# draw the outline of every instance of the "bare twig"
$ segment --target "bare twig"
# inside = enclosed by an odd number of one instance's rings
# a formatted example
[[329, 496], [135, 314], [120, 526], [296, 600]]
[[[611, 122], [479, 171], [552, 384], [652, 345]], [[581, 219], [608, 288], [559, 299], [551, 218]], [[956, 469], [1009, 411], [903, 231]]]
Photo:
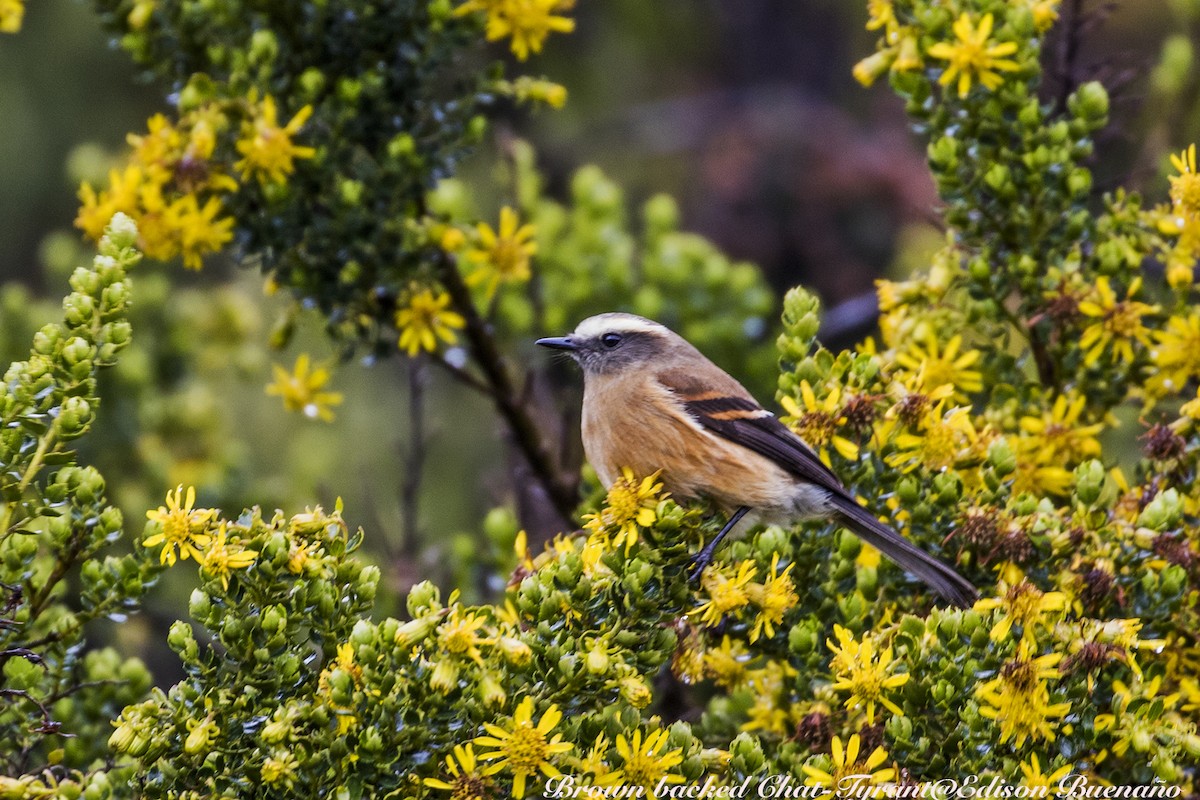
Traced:
[[401, 552], [407, 556], [415, 555], [419, 541], [419, 501], [426, 456], [425, 421], [424, 413], [426, 376], [424, 359], [408, 359], [406, 363], [409, 395], [408, 400], [409, 432], [401, 494], [402, 534]]

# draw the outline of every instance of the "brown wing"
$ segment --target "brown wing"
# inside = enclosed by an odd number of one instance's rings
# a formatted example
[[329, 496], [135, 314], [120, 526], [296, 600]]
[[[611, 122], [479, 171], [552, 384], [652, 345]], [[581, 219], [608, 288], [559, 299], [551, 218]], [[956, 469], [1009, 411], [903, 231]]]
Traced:
[[767, 458], [798, 478], [844, 495], [845, 490], [840, 480], [798, 436], [779, 421], [774, 415], [762, 408], [738, 382], [714, 366], [704, 374], [719, 373], [722, 377], [717, 386], [700, 382], [690, 370], [670, 370], [659, 374], [659, 382], [678, 396], [694, 419], [706, 429]]

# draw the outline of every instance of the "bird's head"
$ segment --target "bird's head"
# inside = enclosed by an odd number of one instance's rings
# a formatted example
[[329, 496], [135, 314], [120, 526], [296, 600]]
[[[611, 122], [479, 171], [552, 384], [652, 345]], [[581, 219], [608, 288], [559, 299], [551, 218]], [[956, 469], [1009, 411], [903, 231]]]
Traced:
[[566, 352], [578, 362], [586, 374], [611, 373], [660, 361], [676, 347], [689, 347], [684, 340], [663, 325], [636, 315], [624, 313], [606, 313], [587, 318], [580, 323], [574, 332], [566, 336], [539, 339], [536, 343], [541, 346]]

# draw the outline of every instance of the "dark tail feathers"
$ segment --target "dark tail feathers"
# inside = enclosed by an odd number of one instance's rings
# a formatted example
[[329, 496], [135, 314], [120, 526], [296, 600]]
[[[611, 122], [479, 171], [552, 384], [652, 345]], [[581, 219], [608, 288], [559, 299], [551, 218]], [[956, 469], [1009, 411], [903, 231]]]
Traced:
[[974, 586], [950, 567], [925, 552], [879, 521], [867, 510], [848, 497], [842, 497], [832, 494], [829, 500], [846, 523], [862, 540], [875, 547], [905, 570], [922, 580], [943, 598], [962, 608], [970, 608], [978, 597], [978, 592]]

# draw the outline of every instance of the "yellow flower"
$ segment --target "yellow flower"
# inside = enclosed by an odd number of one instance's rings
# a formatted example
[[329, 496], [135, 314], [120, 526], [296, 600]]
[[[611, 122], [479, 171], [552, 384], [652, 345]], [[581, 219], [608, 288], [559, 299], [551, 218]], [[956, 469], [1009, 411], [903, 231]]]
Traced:
[[1056, 734], [1057, 719], [1066, 715], [1071, 710], [1068, 702], [1052, 704], [1046, 681], [1060, 676], [1057, 666], [1062, 657], [1061, 653], [1053, 653], [1030, 659], [1028, 649], [1029, 640], [1023, 639], [1019, 647], [1017, 657], [1005, 664], [996, 678], [979, 686], [975, 694], [988, 705], [980, 706], [980, 716], [1000, 722], [1000, 743], [1015, 740], [1016, 748], [1021, 748], [1027, 740], [1053, 741]]
[[202, 720], [190, 719], [186, 721], [186, 726], [189, 732], [184, 745], [184, 752], [192, 755], [208, 753], [219, 734], [220, 730], [211, 713]]
[[777, 551], [773, 556], [769, 576], [763, 585], [751, 584], [749, 588], [750, 600], [760, 607], [749, 637], [749, 642], [755, 642], [764, 631], [769, 638], [775, 636], [775, 626], [781, 623], [785, 612], [796, 605], [799, 599], [790, 574], [795, 565], [794, 562], [789, 564], [782, 573], [778, 573], [778, 564], [780, 555]]
[[[1073, 764], [1069, 762], [1048, 775], [1043, 774], [1037, 754], [1031, 754], [1029, 764], [1019, 764], [1023, 775], [1021, 786], [1031, 788], [1057, 789], [1062, 778], [1072, 774]], [[1048, 792], [1046, 796], [1051, 796]]]
[[487, 14], [486, 37], [488, 41], [496, 41], [507, 36], [511, 38], [511, 50], [519, 60], [525, 60], [531, 52], [540, 52], [546, 38], [552, 32], [568, 33], [574, 30], [575, 22], [569, 18], [555, 15], [556, 11], [568, 9], [573, 5], [573, 0], [469, 0], [455, 10], [460, 15], [484, 10]]
[[446, 769], [450, 774], [450, 781], [426, 777], [423, 782], [425, 786], [449, 791], [453, 800], [486, 800], [495, 796], [494, 783], [480, 771], [473, 747], [470, 743], [463, 745], [455, 745], [452, 754], [445, 756]]
[[1003, 81], [1000, 71], [1014, 71], [1019, 69], [1019, 63], [1003, 57], [1016, 53], [1018, 49], [1016, 42], [1006, 42], [994, 45], [989, 43], [994, 23], [993, 15], [989, 13], [984, 15], [976, 27], [972, 21], [970, 15], [964, 12], [958, 17], [953, 27], [956, 43], [937, 43], [928, 49], [929, 56], [949, 62], [938, 82], [945, 86], [956, 80], [959, 97], [966, 98], [974, 79], [990, 90], [996, 90]]
[[268, 785], [279, 784], [289, 788], [293, 786], [295, 781], [295, 772], [299, 765], [297, 759], [290, 750], [278, 749], [272, 755], [265, 759], [260, 771], [263, 782]]
[[1095, 730], [1107, 733], [1115, 739], [1112, 750], [1117, 756], [1124, 756], [1130, 748], [1139, 753], [1148, 753], [1155, 744], [1156, 739], [1166, 733], [1159, 721], [1153, 718], [1151, 712], [1155, 705], [1169, 712], [1179, 702], [1180, 694], [1159, 696], [1162, 678], [1158, 676], [1148, 681], [1135, 680], [1132, 687], [1119, 680], [1113, 682], [1112, 713], [1096, 715]]
[[91, 239], [98, 240], [114, 214], [123, 212], [134, 218], [140, 231], [142, 226], [138, 211], [139, 196], [145, 177], [143, 172], [138, 166], [130, 164], [122, 170], [111, 169], [108, 176], [108, 188], [98, 192], [87, 182], [83, 183], [77, 193], [82, 205], [73, 223]]
[[190, 557], [200, 563], [203, 558], [202, 549], [210, 545], [211, 537], [206, 531], [215, 513], [212, 509], [194, 509], [195, 488], [189, 486], [185, 495], [183, 486], [179, 485], [176, 490], [167, 492], [165, 499], [166, 506], [161, 506], [156, 510], [147, 512], [147, 518], [160, 526], [160, 530], [143, 540], [142, 546], [151, 547], [164, 544], [160, 557], [161, 562], [173, 566], [178, 558], [185, 560]]
[[1170, 196], [1177, 212], [1192, 216], [1200, 215], [1200, 175], [1197, 171], [1196, 146], [1192, 144], [1178, 156], [1172, 155], [1171, 162], [1179, 174], [1170, 177]]
[[968, 395], [982, 390], [983, 386], [981, 371], [972, 368], [980, 359], [982, 355], [977, 349], [971, 349], [959, 354], [963, 336], [956, 334], [948, 341], [943, 350], [934, 333], [930, 333], [923, 341], [913, 341], [906, 350], [897, 354], [896, 361], [905, 371], [913, 376], [913, 381], [905, 382], [914, 392], [931, 393], [943, 386], [950, 385], [954, 390], [952, 397], [957, 400], [969, 400]]
[[517, 798], [525, 797], [527, 780], [540, 772], [547, 777], [558, 777], [562, 774], [549, 762], [553, 757], [571, 751], [573, 744], [560, 741], [561, 733], [553, 733], [562, 716], [556, 705], [551, 705], [536, 725], [532, 719], [534, 704], [532, 696], [526, 696], [516, 709], [510, 727], [506, 728], [486, 722], [483, 727], [491, 735], [477, 737], [473, 743], [492, 749], [479, 755], [479, 760], [496, 762], [484, 769], [484, 774], [490, 776], [507, 769], [513, 776], [513, 791]]
[[572, 765], [581, 773], [587, 773], [593, 776], [593, 786], [607, 786], [619, 784], [621, 780], [621, 772], [612, 768], [606, 761], [610, 748], [610, 743], [605, 733], [597, 734], [597, 736], [584, 758], [571, 759]]
[[1186, 317], [1171, 316], [1167, 319], [1165, 329], [1154, 331], [1154, 346], [1150, 355], [1158, 371], [1148, 382], [1156, 395], [1176, 392], [1185, 387], [1190, 380], [1200, 376], [1200, 313], [1193, 312]]
[[834, 633], [839, 643], [827, 639], [827, 646], [835, 653], [830, 667], [836, 674], [837, 681], [832, 684], [833, 688], [850, 694], [844, 705], [847, 709], [865, 708], [868, 724], [873, 726], [877, 702], [894, 714], [902, 716], [904, 711], [886, 696], [885, 691], [905, 685], [910, 679], [909, 673], [889, 674], [893, 659], [891, 646], [885, 648], [877, 654], [869, 635], [865, 635], [861, 642], [856, 642], [850, 631], [839, 625], [834, 625]]
[[266, 394], [281, 397], [286, 411], [299, 412], [311, 419], [318, 418], [327, 422], [333, 421], [334, 417], [331, 407], [343, 403], [342, 393], [323, 391], [331, 377], [329, 370], [324, 366], [311, 367], [309, 355], [303, 352], [297, 358], [291, 373], [278, 364], [273, 365], [275, 381], [266, 387]]
[[20, 31], [22, 24], [24, 12], [24, 5], [23, 0], [0, 0], [0, 33], [16, 33]]
[[844, 748], [840, 737], [834, 736], [830, 745], [833, 773], [807, 764], [801, 767], [807, 777], [806, 786], [824, 786], [837, 790], [843, 778], [854, 776], [861, 778], [866, 777], [866, 783], [874, 785], [891, 781], [896, 774], [893, 768], [877, 769], [887, 760], [888, 754], [880, 745], [863, 762], [859, 761], [861, 742], [859, 735], [854, 733], [849, 739]]
[[743, 684], [746, 678], [748, 664], [752, 657], [741, 642], [732, 640], [725, 634], [719, 647], [707, 650], [703, 655], [705, 674], [712, 678], [717, 685], [727, 689], [734, 689]]
[[333, 689], [332, 680], [336, 671], [348, 675], [356, 688], [362, 684], [362, 667], [355, 662], [355, 652], [353, 644], [347, 642], [338, 645], [334, 659], [325, 665], [318, 678], [318, 695], [334, 710], [338, 725], [338, 733], [343, 734], [357, 724], [358, 720], [349, 707], [340, 705], [333, 700]]
[[789, 711], [794, 708], [794, 698], [788, 696], [788, 685], [798, 672], [788, 664], [769, 660], [763, 668], [747, 672], [745, 687], [754, 696], [754, 703], [747, 713], [748, 720], [740, 728], [745, 731], [763, 730], [769, 733], [783, 735], [788, 734]]
[[1035, 627], [1040, 626], [1047, 627], [1046, 617], [1052, 612], [1063, 611], [1066, 607], [1067, 596], [1060, 592], [1044, 593], [1026, 579], [1018, 568], [1010, 564], [998, 584], [1001, 596], [978, 600], [973, 609], [978, 612], [987, 612], [998, 608], [1004, 611], [991, 630], [990, 636], [993, 641], [1003, 641], [1009, 637], [1013, 625], [1021, 626], [1023, 639], [1035, 640]]
[[222, 208], [221, 200], [211, 196], [201, 208], [195, 194], [187, 194], [171, 203], [169, 210], [171, 224], [178, 236], [180, 253], [185, 268], [199, 270], [202, 266], [202, 257], [209, 253], [217, 252], [233, 238], [232, 229], [234, 222], [231, 217], [216, 219]]
[[1200, 389], [1198, 389], [1195, 397], [1186, 403], [1179, 409], [1182, 416], [1195, 421], [1200, 421]]
[[161, 112], [152, 116], [147, 122], [147, 134], [139, 136], [130, 133], [126, 140], [133, 149], [130, 160], [144, 169], [148, 178], [158, 184], [167, 184], [174, 176], [174, 167], [182, 148], [183, 137]]
[[477, 646], [485, 640], [476, 633], [486, 624], [486, 619], [475, 612], [463, 613], [460, 606], [455, 606], [449, 617], [438, 629], [437, 635], [439, 644], [452, 655], [469, 657], [483, 667], [482, 654]]
[[258, 551], [244, 549], [239, 545], [231, 545], [227, 543], [227, 522], [221, 521], [216, 535], [212, 540], [201, 561], [202, 571], [220, 578], [223, 589], [227, 590], [231, 570], [247, 568], [254, 563]]
[[396, 312], [395, 323], [400, 332], [399, 347], [407, 352], [410, 357], [421, 351], [436, 352], [439, 339], [447, 345], [453, 345], [456, 340], [455, 330], [465, 327], [465, 321], [461, 315], [449, 309], [450, 299], [448, 294], [441, 290], [422, 289], [412, 291], [407, 300], [407, 304]]
[[520, 225], [517, 212], [506, 206], [501, 209], [498, 230], [493, 230], [487, 223], [478, 223], [477, 230], [481, 246], [468, 251], [466, 258], [477, 266], [466, 279], [469, 285], [485, 284], [488, 300], [492, 298], [501, 284], [526, 282], [530, 277], [530, 259], [537, 251], [537, 244], [532, 240], [536, 228], [531, 224]]
[[712, 565], [705, 568], [701, 580], [702, 589], [709, 595], [709, 600], [694, 609], [692, 613], [699, 614], [701, 623], [710, 627], [718, 625], [727, 613], [742, 608], [749, 602], [748, 585], [758, 569], [752, 560], [745, 560], [738, 565], [736, 573], [730, 575], [722, 568]]
[[898, 24], [894, 9], [893, 0], [867, 0], [868, 17], [867, 30], [890, 29]]
[[1035, 28], [1040, 33], [1049, 29], [1059, 17], [1058, 8], [1062, 0], [1025, 0], [1033, 17]]
[[847, 424], [847, 419], [841, 409], [841, 387], [835, 384], [822, 401], [818, 401], [810, 384], [806, 379], [800, 383], [800, 396], [803, 403], [803, 408], [790, 396], [784, 396], [779, 401], [792, 420], [791, 427], [811, 447], [817, 451], [822, 461], [828, 466], [831, 462], [828, 450], [830, 444], [845, 460], [854, 461], [859, 458], [859, 447], [836, 432]]
[[662, 494], [663, 484], [657, 480], [661, 470], [639, 480], [630, 468], [623, 467], [619, 478], [611, 486], [608, 491], [605, 507], [599, 511], [584, 516], [584, 529], [603, 535], [615, 527], [616, 531], [612, 545], [618, 547], [624, 544], [626, 556], [638, 539], [638, 527], [651, 527], [657, 519], [657, 504], [668, 495]]
[[306, 105], [297, 112], [285, 126], [278, 126], [276, 105], [273, 97], [266, 95], [256, 109], [253, 119], [243, 123], [242, 137], [236, 144], [236, 148], [244, 157], [233, 165], [241, 172], [243, 179], [255, 177], [263, 184], [271, 183], [282, 184], [294, 170], [294, 160], [312, 158], [316, 152], [312, 147], [296, 145], [292, 140], [313, 112], [312, 105]]
[[518, 101], [525, 102], [544, 103], [552, 108], [559, 109], [565, 105], [568, 95], [566, 88], [561, 85], [545, 79], [535, 79], [528, 76], [521, 76], [513, 84], [513, 90]]
[[1104, 428], [1104, 423], [1080, 424], [1080, 418], [1087, 405], [1086, 398], [1080, 395], [1070, 399], [1068, 394], [1059, 394], [1050, 409], [1044, 410], [1040, 416], [1025, 416], [1019, 422], [1020, 430], [1032, 435], [1033, 439], [1021, 439], [1036, 446], [1036, 460], [1039, 464], [1063, 466], [1074, 465], [1086, 459], [1097, 458], [1101, 455], [1101, 446], [1096, 437]]
[[1106, 351], [1111, 350], [1115, 359], [1128, 363], [1134, 359], [1132, 343], [1136, 341], [1146, 347], [1150, 346], [1150, 331], [1142, 323], [1142, 317], [1159, 311], [1157, 307], [1130, 299], [1140, 290], [1142, 282], [1140, 277], [1134, 279], [1127, 292], [1125, 300], [1118, 301], [1107, 276], [1100, 276], [1096, 283], [1096, 299], [1079, 303], [1079, 311], [1087, 317], [1097, 320], [1085, 329], [1080, 340], [1080, 346], [1085, 350], [1084, 363], [1089, 366], [1095, 365]]
[[668, 730], [660, 729], [644, 737], [641, 730], [635, 731], [629, 740], [622, 733], [616, 736], [615, 747], [622, 760], [618, 779], [615, 775], [610, 779], [613, 783], [644, 788], [647, 796], [654, 800], [655, 796], [653, 789], [661, 783], [674, 784], [685, 782], [683, 776], [670, 770], [683, 762], [682, 748], [659, 752], [667, 742]]
[[908, 432], [897, 435], [894, 441], [897, 450], [885, 458], [887, 464], [907, 472], [923, 466], [928, 470], [934, 472], [954, 467], [960, 460], [969, 460], [976, 454], [980, 444], [980, 436], [972, 422], [969, 409], [961, 407], [944, 411], [944, 403], [940, 403], [926, 412], [917, 433]]

